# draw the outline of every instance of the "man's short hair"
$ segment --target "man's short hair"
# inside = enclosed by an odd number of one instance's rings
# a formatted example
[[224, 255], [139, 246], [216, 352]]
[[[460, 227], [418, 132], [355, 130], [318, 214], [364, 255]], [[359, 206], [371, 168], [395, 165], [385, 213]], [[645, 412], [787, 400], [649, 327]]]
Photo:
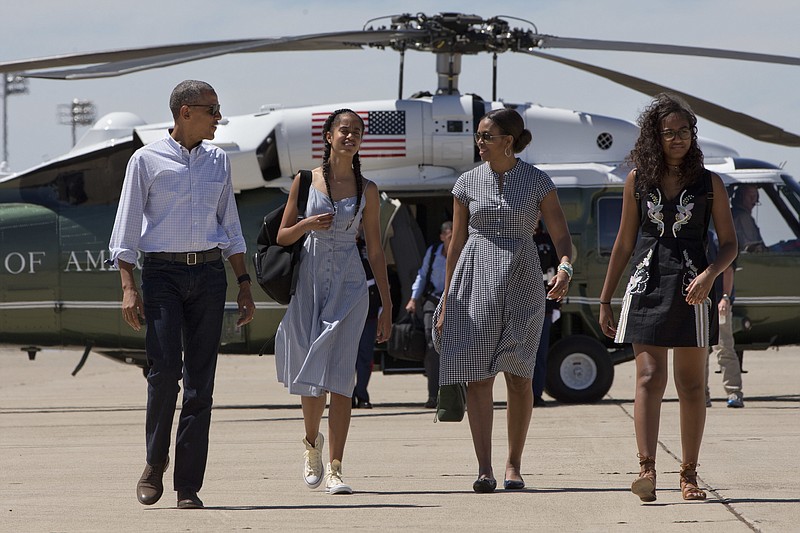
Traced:
[[731, 204], [735, 206], [741, 206], [745, 195], [745, 191], [753, 189], [757, 190], [757, 186], [753, 184], [744, 183], [737, 186], [733, 193], [731, 200]]
[[202, 98], [203, 94], [209, 92], [214, 93], [215, 91], [211, 85], [205, 82], [196, 80], [184, 80], [177, 85], [173, 90], [170, 96], [169, 105], [173, 118], [177, 118], [181, 107], [186, 104], [192, 104], [196, 103]]
[[444, 233], [444, 232], [449, 230], [452, 231], [453, 225], [452, 221], [447, 221], [443, 222], [440, 227], [440, 233]]

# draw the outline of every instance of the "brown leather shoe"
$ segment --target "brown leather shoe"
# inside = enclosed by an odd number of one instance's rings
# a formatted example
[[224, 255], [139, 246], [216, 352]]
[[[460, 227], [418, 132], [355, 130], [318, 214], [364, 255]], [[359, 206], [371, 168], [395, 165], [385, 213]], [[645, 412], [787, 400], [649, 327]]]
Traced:
[[163, 485], [162, 480], [163, 474], [169, 463], [169, 456], [164, 463], [157, 465], [153, 465], [147, 464], [141, 477], [137, 484], [137, 497], [139, 502], [144, 505], [153, 505], [159, 500], [163, 493]]
[[200, 509], [204, 508], [204, 504], [199, 498], [196, 491], [190, 490], [179, 490], [177, 497], [178, 498], [177, 505], [178, 509]]

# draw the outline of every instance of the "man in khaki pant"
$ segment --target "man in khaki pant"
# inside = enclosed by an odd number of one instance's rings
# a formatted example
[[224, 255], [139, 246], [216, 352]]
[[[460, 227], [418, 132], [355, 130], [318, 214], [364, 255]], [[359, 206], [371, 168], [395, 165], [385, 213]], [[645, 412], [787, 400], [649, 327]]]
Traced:
[[[743, 400], [741, 370], [740, 363], [736, 353], [732, 328], [732, 306], [734, 298], [734, 263], [725, 270], [715, 281], [715, 289], [717, 300], [717, 307], [719, 314], [719, 343], [713, 346], [711, 352], [715, 357], [722, 371], [723, 383], [727, 396], [727, 406], [731, 408], [744, 408]], [[713, 261], [717, 250], [716, 235], [709, 231], [709, 260]], [[708, 385], [708, 364], [706, 370], [706, 406], [711, 407], [710, 391]]]

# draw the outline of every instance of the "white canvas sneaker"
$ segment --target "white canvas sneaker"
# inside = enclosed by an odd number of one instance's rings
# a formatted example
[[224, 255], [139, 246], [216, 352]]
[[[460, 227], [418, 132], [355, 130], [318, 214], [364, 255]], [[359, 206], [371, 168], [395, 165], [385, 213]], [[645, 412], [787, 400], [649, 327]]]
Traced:
[[326, 492], [330, 494], [352, 494], [353, 492], [352, 488], [343, 482], [341, 475], [342, 475], [341, 462], [338, 460], [334, 460], [327, 465], [325, 477], [326, 483]]
[[304, 481], [309, 488], [317, 488], [321, 484], [323, 477], [323, 472], [322, 451], [324, 440], [323, 434], [319, 432], [313, 447], [304, 436], [302, 441], [306, 449], [304, 453]]

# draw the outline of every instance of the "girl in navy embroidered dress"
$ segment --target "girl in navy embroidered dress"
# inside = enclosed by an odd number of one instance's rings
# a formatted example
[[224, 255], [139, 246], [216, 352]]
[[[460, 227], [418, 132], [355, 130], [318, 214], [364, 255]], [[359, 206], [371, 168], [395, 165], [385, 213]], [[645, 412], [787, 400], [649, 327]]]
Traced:
[[712, 293], [699, 304], [690, 305], [685, 302], [688, 286], [708, 265], [705, 249], [707, 217], [706, 213], [713, 203], [709, 201], [711, 183], [709, 174], [704, 174], [703, 178], [688, 185], [674, 198], [669, 198], [657, 187], [639, 195], [640, 231], [633, 257], [633, 265], [623, 304], [615, 339], [619, 343], [640, 343], [661, 346], [709, 346], [717, 343], [717, 315]]
[[[668, 348], [673, 348], [674, 379], [679, 399], [682, 454], [680, 485], [685, 500], [704, 500], [707, 494], [698, 487], [696, 469], [705, 421], [705, 376], [708, 350], [717, 340], [717, 315], [710, 296], [715, 278], [729, 266], [737, 252], [736, 236], [725, 189], [721, 179], [703, 168], [703, 155], [697, 144], [696, 117], [686, 103], [674, 95], [660, 94], [639, 116], [640, 135], [628, 158], [635, 168], [626, 178], [620, 227], [612, 252], [600, 300], [599, 324], [604, 334], [619, 343], [632, 343], [637, 372], [634, 408], [634, 424], [641, 472], [631, 485], [631, 491], [646, 503], [656, 499], [655, 457], [657, 449], [661, 405], [668, 378]], [[620, 278], [633, 254], [631, 274], [622, 303], [619, 324], [615, 325], [611, 302]], [[710, 218], [719, 234], [719, 253], [711, 265], [706, 258], [707, 230]]]

